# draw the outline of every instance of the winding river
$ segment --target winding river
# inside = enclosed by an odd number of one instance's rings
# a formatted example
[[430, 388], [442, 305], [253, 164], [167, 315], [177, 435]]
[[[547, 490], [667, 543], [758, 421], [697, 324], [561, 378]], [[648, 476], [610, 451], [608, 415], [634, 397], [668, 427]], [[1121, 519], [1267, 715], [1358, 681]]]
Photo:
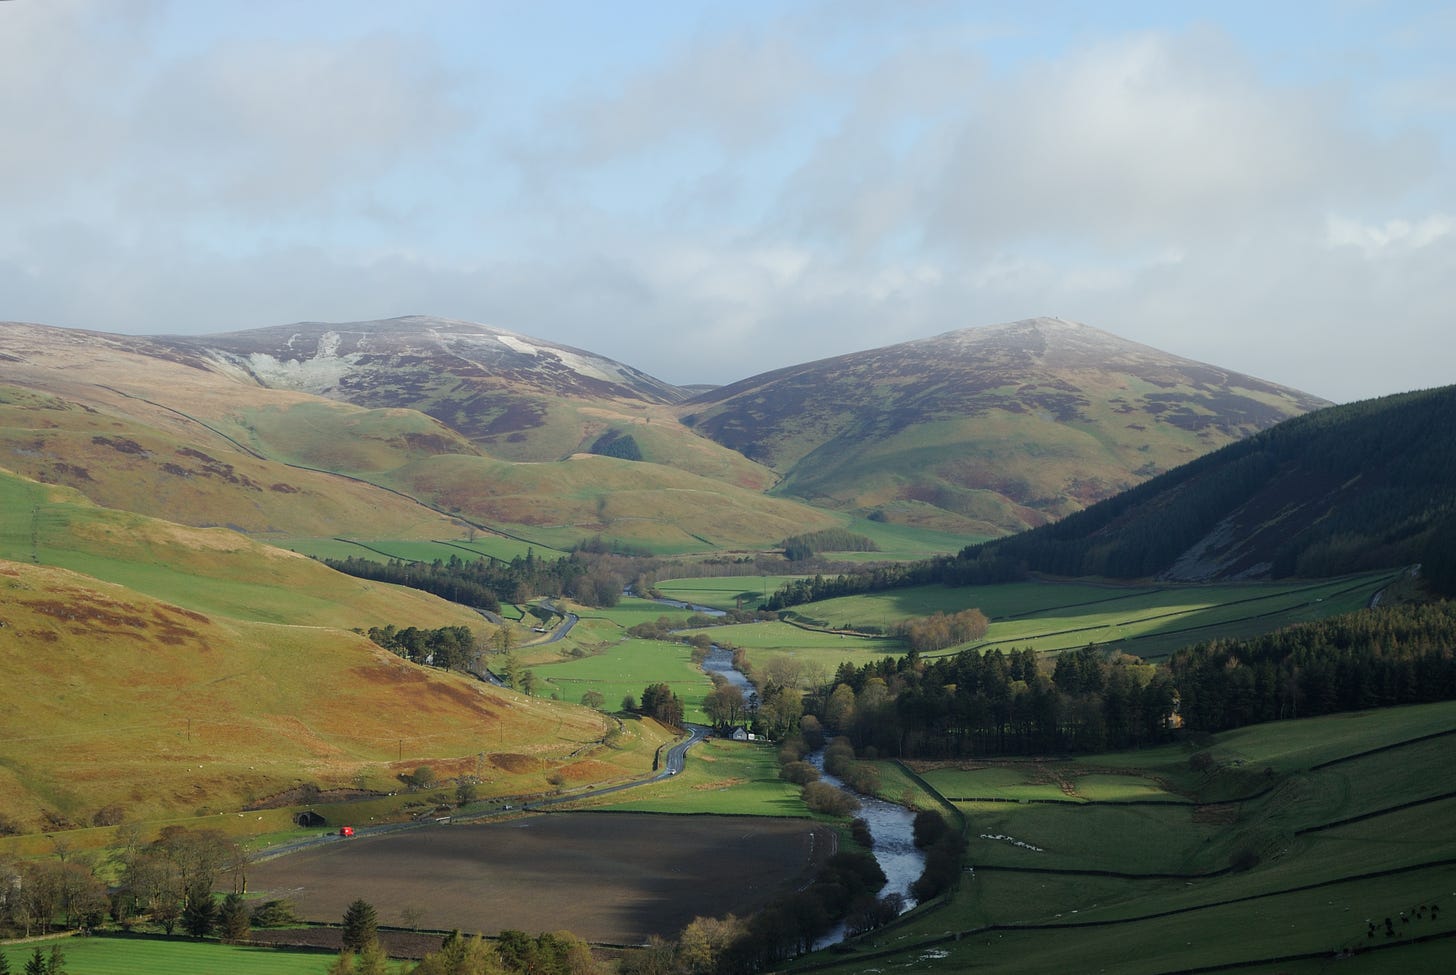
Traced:
[[[925, 870], [925, 855], [913, 843], [914, 812], [904, 806], [875, 797], [856, 793], [836, 777], [823, 771], [823, 750], [819, 750], [806, 757], [821, 772], [821, 780], [855, 796], [862, 806], [857, 815], [866, 821], [874, 842], [872, 853], [886, 875], [887, 883], [880, 893], [881, 898], [896, 893], [903, 897], [903, 911], [915, 907], [916, 901], [909, 889]], [[734, 666], [732, 652], [714, 644], [701, 666], [710, 675], [719, 674], [743, 692], [746, 698], [756, 690], [744, 674]], [[843, 940], [846, 933], [842, 924], [817, 943], [816, 950]]]

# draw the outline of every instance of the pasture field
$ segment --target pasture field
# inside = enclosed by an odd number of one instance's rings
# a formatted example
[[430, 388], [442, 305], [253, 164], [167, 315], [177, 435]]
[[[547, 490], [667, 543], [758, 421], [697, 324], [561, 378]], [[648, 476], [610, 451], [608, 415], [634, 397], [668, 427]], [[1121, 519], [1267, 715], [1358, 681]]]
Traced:
[[539, 558], [559, 558], [563, 553], [500, 536], [481, 534], [473, 542], [466, 538], [429, 540], [326, 537], [300, 537], [275, 540], [274, 544], [312, 557], [341, 559], [349, 557], [366, 558], [382, 561], [391, 559], [431, 562], [437, 559], [448, 561], [452, 555], [468, 562], [484, 557], [507, 562], [518, 556], [524, 558], [530, 550]]
[[[1456, 730], [1456, 701], [1263, 725], [1215, 736], [1206, 751], [1223, 767], [1196, 772], [1187, 765], [1192, 749], [1172, 747], [1094, 756], [1075, 761], [1004, 762], [963, 769], [927, 768], [921, 774], [938, 789], [1004, 800], [956, 803], [968, 819], [967, 870], [949, 900], [859, 942], [847, 960], [811, 959], [798, 967], [849, 973], [868, 970], [1161, 973], [1194, 969], [1204, 971], [1404, 973], [1450, 971], [1456, 952], [1456, 835], [1449, 826], [1456, 812], [1448, 761]], [[1029, 785], [1045, 788], [1069, 781], [1084, 802], [1019, 802]], [[1146, 802], [1121, 798], [1149, 783], [1163, 793]], [[1243, 785], [1242, 800], [1231, 799], [1231, 774]], [[1391, 917], [1395, 934], [1385, 935], [1384, 918]], [[1182, 796], [1188, 804], [1168, 805], [1168, 796]]]
[[249, 946], [233, 946], [207, 942], [100, 937], [72, 938], [46, 940], [22, 945], [0, 946], [0, 954], [7, 956], [10, 972], [22, 973], [36, 946], [46, 955], [52, 944], [60, 944], [68, 971], [77, 975], [245, 975], [324, 975], [334, 960], [333, 954]]
[[833, 850], [834, 827], [808, 820], [758, 817], [664, 816], [631, 813], [579, 812], [524, 816], [490, 823], [429, 827], [326, 845], [257, 865], [250, 871], [250, 888], [261, 896], [291, 897], [304, 918], [336, 921], [355, 897], [395, 910], [408, 904], [420, 907], [424, 927], [494, 934], [503, 929], [566, 929], [590, 941], [636, 945], [652, 934], [674, 936], [697, 915], [748, 914], [778, 894], [798, 888]]
[[921, 774], [940, 794], [953, 800], [1030, 801], [1066, 802], [1156, 800], [1185, 803], [1189, 800], [1170, 791], [1162, 778], [1143, 773], [1079, 766], [1073, 762], [1005, 761], [975, 763], [973, 768], [923, 766]]
[[854, 516], [845, 527], [850, 531], [871, 538], [879, 547], [879, 552], [829, 552], [825, 555], [833, 560], [856, 561], [912, 561], [945, 554], [954, 554], [969, 545], [984, 541], [991, 537], [986, 535], [965, 535], [902, 524], [875, 521]]
[[755, 609], [765, 597], [789, 582], [803, 577], [795, 575], [745, 575], [713, 577], [685, 577], [659, 581], [655, 588], [663, 597], [724, 610], [739, 608], [740, 596], [743, 609]]
[[[924, 655], [945, 656], [967, 649], [1032, 649], [1048, 654], [1095, 644], [1115, 647], [1149, 660], [1166, 657], [1178, 648], [1207, 639], [1256, 635], [1285, 626], [1358, 610], [1399, 574], [1383, 572], [1320, 582], [1260, 583], [1160, 587], [1030, 582], [959, 588], [938, 585], [836, 598], [795, 607], [790, 611], [806, 623], [837, 629], [872, 628], [883, 630], [904, 619], [978, 608], [992, 620], [984, 639]], [[785, 639], [776, 649], [792, 651], [800, 648]], [[893, 654], [903, 652], [897, 644], [891, 644]], [[819, 645], [805, 641], [804, 650]]]
[[580, 658], [534, 664], [529, 668], [545, 687], [537, 690], [537, 696], [555, 696], [564, 701], [579, 703], [584, 692], [595, 689], [604, 695], [606, 708], [617, 710], [626, 694], [638, 700], [647, 684], [666, 683], [683, 701], [686, 720], [705, 723], [708, 719], [702, 710], [703, 699], [712, 688], [711, 680], [691, 660], [692, 648], [682, 644], [648, 640], [628, 639], [601, 652]]
[[258, 622], [345, 627], [366, 626], [388, 621], [404, 625], [485, 625], [478, 615], [427, 594], [355, 580], [313, 562], [226, 530], [190, 528], [135, 514], [98, 507], [68, 489], [25, 481], [0, 473], [0, 559], [63, 568], [196, 611]]
[[810, 814], [800, 798], [800, 787], [780, 780], [775, 747], [767, 743], [708, 739], [693, 746], [688, 755], [684, 770], [672, 779], [605, 797], [605, 804], [591, 808], [609, 810], [685, 814], [715, 814], [790, 817], [806, 817]]
[[611, 624], [623, 631], [641, 623], [653, 622], [663, 616], [676, 623], [683, 623], [695, 613], [691, 610], [683, 609], [639, 597], [622, 597], [615, 607], [601, 608], [576, 606], [574, 610], [585, 624], [592, 621], [603, 621]]
[[733, 646], [755, 651], [820, 653], [835, 660], [848, 659], [861, 662], [903, 652], [901, 643], [896, 640], [834, 633], [801, 628], [785, 622], [770, 621], [757, 623], [732, 624], [695, 631], [712, 635], [721, 634], [722, 640]]

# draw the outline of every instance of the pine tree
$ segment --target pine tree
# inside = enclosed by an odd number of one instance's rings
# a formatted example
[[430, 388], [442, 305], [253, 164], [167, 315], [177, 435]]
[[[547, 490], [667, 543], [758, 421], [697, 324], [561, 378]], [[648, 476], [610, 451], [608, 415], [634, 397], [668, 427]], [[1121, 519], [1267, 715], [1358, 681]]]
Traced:
[[231, 943], [240, 943], [248, 940], [250, 933], [250, 914], [240, 894], [230, 893], [223, 901], [218, 917], [220, 936], [223, 941]]
[[357, 899], [348, 906], [343, 917], [342, 943], [345, 949], [357, 953], [362, 953], [365, 947], [374, 943], [377, 936], [377, 915], [373, 906], [361, 899]]
[[217, 905], [210, 891], [203, 890], [192, 892], [182, 914], [183, 929], [190, 935], [199, 938], [205, 937], [212, 931], [217, 919]]

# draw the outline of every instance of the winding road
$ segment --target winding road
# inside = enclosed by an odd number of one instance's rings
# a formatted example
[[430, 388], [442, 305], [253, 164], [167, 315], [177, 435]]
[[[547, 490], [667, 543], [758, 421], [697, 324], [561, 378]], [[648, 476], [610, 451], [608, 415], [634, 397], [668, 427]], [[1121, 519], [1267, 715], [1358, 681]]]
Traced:
[[[491, 810], [459, 816], [441, 817], [446, 820], [469, 821], [492, 818], [510, 812], [534, 810], [627, 790], [663, 781], [678, 774], [685, 766], [687, 751], [694, 745], [710, 736], [713, 729], [704, 725], [687, 724], [688, 737], [667, 749], [661, 770], [650, 777], [588, 791], [541, 798], [517, 804], [518, 797], [508, 796], [494, 798], [489, 801], [502, 804]], [[323, 834], [269, 848], [261, 852], [255, 860], [271, 859], [325, 843], [343, 841], [335, 829]], [[431, 825], [439, 821], [435, 817], [420, 820], [354, 828], [354, 837], [378, 835]]]

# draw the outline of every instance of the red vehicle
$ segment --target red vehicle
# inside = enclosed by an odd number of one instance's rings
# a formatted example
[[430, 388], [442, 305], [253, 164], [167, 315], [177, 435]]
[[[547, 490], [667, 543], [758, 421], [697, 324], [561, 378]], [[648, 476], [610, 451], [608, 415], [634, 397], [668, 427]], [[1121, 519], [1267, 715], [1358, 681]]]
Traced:
[[350, 826], [344, 826], [339, 829], [339, 835], [342, 837], [350, 837], [354, 836], [354, 828]]

